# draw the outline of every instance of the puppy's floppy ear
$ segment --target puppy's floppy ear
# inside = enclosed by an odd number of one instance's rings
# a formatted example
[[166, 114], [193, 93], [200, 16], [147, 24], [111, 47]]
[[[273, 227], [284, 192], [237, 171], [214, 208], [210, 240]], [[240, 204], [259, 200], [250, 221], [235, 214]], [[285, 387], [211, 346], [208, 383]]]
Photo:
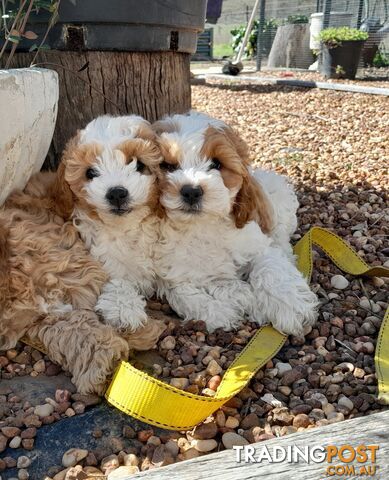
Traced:
[[243, 178], [242, 186], [236, 197], [232, 212], [235, 220], [235, 224], [237, 228], [243, 228], [246, 223], [255, 220], [259, 225], [264, 233], [268, 233], [272, 230], [273, 224], [271, 207], [267, 198], [261, 186], [256, 181], [254, 177], [247, 171]]
[[77, 136], [71, 139], [66, 146], [60, 163], [57, 170], [55, 179], [50, 189], [50, 196], [53, 202], [54, 209], [57, 214], [66, 220], [69, 220], [74, 209], [75, 203], [74, 195], [70, 187], [65, 178], [66, 166], [68, 160], [71, 156], [78, 143], [79, 137], [78, 133]]
[[226, 135], [235, 148], [237, 153], [241, 159], [244, 165], [248, 165], [250, 164], [248, 147], [245, 141], [232, 129], [232, 128], [228, 127], [223, 129], [223, 131]]
[[253, 220], [257, 222], [264, 233], [268, 233], [272, 230], [273, 226], [272, 210], [268, 199], [261, 186], [249, 172], [249, 167], [250, 163], [247, 144], [230, 128], [226, 128], [225, 133], [234, 146], [242, 162], [244, 170], [243, 173], [243, 183], [236, 197], [232, 212], [235, 219], [236, 228], [243, 228], [246, 223]]

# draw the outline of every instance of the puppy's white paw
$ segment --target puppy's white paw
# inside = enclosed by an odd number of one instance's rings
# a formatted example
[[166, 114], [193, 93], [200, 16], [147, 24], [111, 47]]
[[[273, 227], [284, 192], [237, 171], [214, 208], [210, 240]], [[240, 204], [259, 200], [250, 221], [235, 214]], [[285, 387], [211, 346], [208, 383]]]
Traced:
[[129, 331], [133, 331], [142, 326], [147, 322], [147, 315], [145, 311], [146, 303], [145, 299], [127, 282], [123, 280], [119, 280], [115, 279], [110, 281], [104, 286], [103, 291], [98, 299], [95, 310], [102, 315], [106, 323], [119, 330]]
[[264, 291], [258, 293], [257, 297], [250, 314], [251, 319], [261, 325], [266, 323], [270, 323], [278, 330], [283, 333], [293, 335], [303, 335], [304, 328], [308, 326], [312, 326], [316, 321], [318, 315], [317, 308], [319, 303], [316, 296], [302, 278], [298, 284], [288, 289], [288, 292], [276, 291], [272, 293]]
[[207, 288], [208, 293], [216, 300], [227, 305], [229, 310], [231, 309], [236, 312], [236, 315], [242, 318], [253, 303], [253, 290], [251, 286], [248, 282], [240, 280], [228, 281], [227, 280], [223, 282], [221, 281]]
[[253, 260], [249, 279], [254, 291], [254, 300], [251, 312], [251, 319], [261, 324], [265, 322], [271, 323], [278, 330], [287, 334], [302, 335], [305, 327], [313, 324], [317, 317], [318, 298], [310, 289], [304, 277], [281, 249], [271, 247], [262, 255]]
[[206, 323], [208, 332], [213, 332], [216, 328], [221, 328], [226, 331], [236, 329], [239, 325], [244, 319], [244, 311], [238, 308], [234, 308], [229, 305], [219, 301], [213, 301], [207, 305], [207, 311], [203, 313], [201, 320], [202, 319]]

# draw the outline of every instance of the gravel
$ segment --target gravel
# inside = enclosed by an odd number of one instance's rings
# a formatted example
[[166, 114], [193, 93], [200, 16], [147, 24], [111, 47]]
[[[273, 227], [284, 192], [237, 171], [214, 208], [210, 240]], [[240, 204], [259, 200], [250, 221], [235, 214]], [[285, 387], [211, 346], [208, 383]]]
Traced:
[[[130, 424], [124, 428], [122, 437], [110, 439], [110, 449], [89, 451], [80, 448], [64, 453], [63, 466], [53, 467], [46, 479], [68, 480], [103, 474], [114, 480], [121, 473], [131, 474], [239, 445], [260, 441], [376, 412], [386, 408], [377, 401], [377, 384], [374, 362], [374, 351], [378, 333], [388, 300], [386, 279], [358, 279], [342, 273], [319, 251], [314, 252], [314, 271], [311, 285], [321, 301], [320, 317], [316, 326], [304, 337], [290, 337], [281, 351], [256, 374], [250, 384], [201, 425], [190, 432], [168, 432], [159, 438], [152, 428], [135, 432]], [[353, 246], [369, 265], [389, 265], [389, 213], [386, 192], [389, 145], [387, 130], [389, 119], [387, 99], [365, 95], [270, 86], [224, 85], [216, 83], [210, 86], [193, 86], [193, 106], [225, 121], [237, 129], [249, 144], [254, 164], [291, 176], [299, 197], [299, 227], [293, 238], [294, 243], [314, 224], [333, 230]], [[135, 360], [138, 368], [146, 368], [157, 378], [196, 394], [214, 395], [225, 371], [256, 331], [256, 324], [246, 323], [235, 333], [218, 330], [208, 335], [203, 321], [190, 322], [183, 326], [165, 304], [153, 300], [149, 306], [155, 313], [162, 312], [167, 319], [167, 327], [149, 363], [145, 355]], [[15, 393], [0, 384], [0, 455], [7, 445], [33, 450], [35, 437], [40, 427], [66, 417], [80, 414], [100, 401], [97, 396], [74, 394], [66, 390], [59, 390], [39, 406], [23, 402]], [[21, 376], [57, 375], [61, 370], [45, 356], [28, 346], [18, 344], [15, 349], [0, 353], [0, 379]], [[19, 478], [26, 478], [33, 452], [23, 452], [16, 461], [9, 457], [0, 459], [0, 471], [19, 466]], [[103, 437], [103, 432], [95, 430], [92, 435], [97, 439]]]

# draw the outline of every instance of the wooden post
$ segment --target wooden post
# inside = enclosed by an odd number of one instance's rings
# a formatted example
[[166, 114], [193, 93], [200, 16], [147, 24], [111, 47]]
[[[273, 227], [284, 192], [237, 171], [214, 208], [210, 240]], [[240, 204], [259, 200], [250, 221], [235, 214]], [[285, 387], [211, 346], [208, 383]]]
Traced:
[[[66, 143], [77, 131], [98, 115], [106, 114], [138, 114], [153, 122], [166, 114], [186, 112], [191, 104], [190, 83], [190, 54], [177, 52], [139, 52], [85, 51], [81, 52], [48, 50], [40, 52], [38, 59], [40, 66], [56, 70], [60, 78], [60, 94], [57, 123], [48, 160], [45, 165], [46, 168], [55, 168]], [[33, 53], [19, 53], [13, 58], [13, 68], [29, 66]], [[87, 63], [87, 68], [81, 72], [77, 71]]]

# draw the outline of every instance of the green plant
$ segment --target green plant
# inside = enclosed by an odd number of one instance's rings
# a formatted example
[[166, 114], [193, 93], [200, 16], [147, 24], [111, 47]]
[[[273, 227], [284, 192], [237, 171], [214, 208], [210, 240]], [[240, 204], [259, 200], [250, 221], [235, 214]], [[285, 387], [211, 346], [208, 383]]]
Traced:
[[364, 41], [368, 39], [368, 33], [357, 29], [343, 26], [345, 27], [336, 27], [324, 29], [321, 31], [318, 37], [321, 42], [331, 47], [336, 47], [340, 45], [344, 41]]
[[337, 65], [335, 71], [336, 75], [341, 76], [345, 75], [345, 73], [346, 73], [344, 69], [341, 65]]
[[[263, 53], [267, 53], [270, 49], [279, 23], [276, 19], [271, 18], [265, 22], [262, 30], [264, 38], [263, 49]], [[255, 57], [257, 50], [258, 27], [259, 21], [255, 20], [245, 50], [245, 58], [251, 58]], [[242, 43], [246, 28], [245, 24], [231, 30], [232, 37], [231, 46], [234, 52], [238, 52]]]
[[49, 48], [45, 43], [48, 33], [58, 18], [58, 11], [61, 0], [20, 0], [17, 5], [15, 0], [1, 0], [0, 9], [1, 24], [0, 27], [0, 37], [5, 39], [0, 51], [0, 61], [10, 43], [12, 43], [7, 60], [4, 67], [8, 69], [13, 56], [19, 44], [22, 40], [33, 41], [38, 38], [37, 34], [30, 30], [26, 30], [26, 28], [30, 15], [34, 13], [39, 13], [40, 10], [45, 10], [51, 13], [46, 32], [40, 44], [33, 43], [30, 47], [29, 51], [36, 51], [32, 63], [34, 63], [38, 52], [43, 49]]
[[307, 24], [309, 21], [308, 17], [305, 15], [289, 15], [283, 22], [283, 24]]
[[375, 56], [373, 60], [373, 65], [378, 68], [388, 67], [389, 65], [389, 54], [383, 51], [379, 50], [378, 50], [375, 55]]

